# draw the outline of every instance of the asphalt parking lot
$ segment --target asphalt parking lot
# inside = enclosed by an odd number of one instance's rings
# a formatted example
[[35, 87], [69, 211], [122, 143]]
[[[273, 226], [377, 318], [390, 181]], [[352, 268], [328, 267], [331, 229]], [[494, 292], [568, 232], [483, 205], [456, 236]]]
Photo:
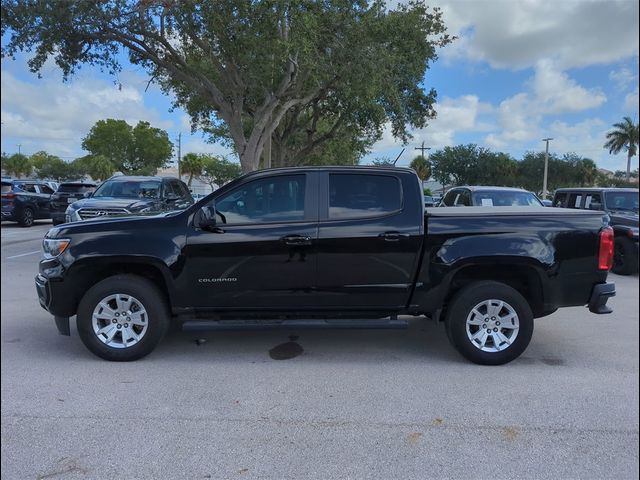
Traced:
[[[443, 327], [425, 319], [413, 319], [409, 330], [379, 331], [227, 332], [171, 335], [147, 358], [134, 363], [118, 364], [102, 361], [87, 351], [73, 330], [71, 338], [58, 335], [51, 317], [39, 307], [33, 283], [39, 257], [40, 241], [50, 224], [42, 222], [29, 230], [3, 223], [1, 255], [2, 277], [1, 325], [2, 479], [60, 479], [259, 478], [278, 479], [381, 478], [385, 479], [466, 478], [473, 479], [542, 478], [637, 479], [638, 475], [639, 385], [638, 277], [611, 276], [619, 293], [610, 303], [616, 311], [610, 316], [594, 316], [584, 308], [565, 309], [537, 321], [532, 341], [522, 358], [502, 367], [482, 367], [466, 362], [449, 346]], [[288, 360], [273, 360], [268, 352], [294, 334], [304, 353]]]

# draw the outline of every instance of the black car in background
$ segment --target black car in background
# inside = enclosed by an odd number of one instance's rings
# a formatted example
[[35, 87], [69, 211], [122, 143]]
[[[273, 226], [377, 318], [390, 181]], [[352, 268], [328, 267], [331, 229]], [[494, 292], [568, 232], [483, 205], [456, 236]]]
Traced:
[[169, 211], [182, 210], [192, 205], [194, 201], [186, 184], [177, 178], [150, 176], [127, 176], [121, 175], [112, 177], [100, 184], [90, 198], [81, 199], [69, 205], [65, 213], [65, 222], [71, 222], [97, 218], [133, 215], [151, 215]]
[[22, 227], [31, 227], [36, 219], [46, 219], [50, 218], [50, 200], [51, 196], [54, 192], [52, 188], [44, 182], [32, 180], [5, 180], [3, 179], [1, 183], [1, 216], [2, 220], [17, 222]]
[[65, 213], [69, 205], [78, 200], [89, 197], [95, 190], [97, 185], [92, 182], [76, 181], [78, 182], [67, 182], [61, 183], [56, 191], [51, 197], [51, 206], [50, 204], [51, 216], [53, 225], [57, 225], [65, 222]]
[[554, 207], [595, 210], [605, 211], [609, 216], [609, 223], [613, 227], [615, 236], [613, 273], [628, 275], [638, 271], [639, 219], [639, 190], [631, 188], [563, 188], [555, 191], [553, 203]]
[[539, 207], [544, 205], [540, 199], [533, 193], [523, 189], [507, 187], [487, 186], [463, 186], [453, 188], [446, 192], [442, 200], [438, 206], [442, 207], [463, 206], [487, 206], [491, 207], [516, 206], [526, 206]]

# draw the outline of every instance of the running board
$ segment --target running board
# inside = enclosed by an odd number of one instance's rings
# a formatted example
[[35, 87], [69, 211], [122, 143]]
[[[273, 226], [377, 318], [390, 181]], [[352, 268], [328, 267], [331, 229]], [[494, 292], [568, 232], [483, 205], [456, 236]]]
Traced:
[[408, 321], [399, 319], [289, 319], [285, 320], [195, 320], [185, 321], [182, 326], [183, 331], [238, 330], [261, 330], [284, 329], [404, 329], [408, 328]]

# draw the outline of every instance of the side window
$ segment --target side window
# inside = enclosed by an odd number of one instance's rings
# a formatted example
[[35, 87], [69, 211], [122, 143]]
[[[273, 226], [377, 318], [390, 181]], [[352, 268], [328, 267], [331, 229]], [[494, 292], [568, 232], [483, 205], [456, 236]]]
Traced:
[[567, 195], [566, 193], [557, 193], [555, 197], [553, 203], [553, 207], [566, 207]]
[[23, 183], [25, 184], [20, 184], [20, 187], [23, 191], [31, 193], [39, 193], [37, 192], [35, 184], [29, 183]]
[[582, 196], [582, 194], [578, 193], [573, 193], [569, 195], [569, 197], [568, 202], [566, 206], [568, 208], [581, 208]]
[[399, 179], [395, 176], [375, 175], [340, 174], [329, 174], [329, 219], [361, 218], [374, 217], [398, 211], [402, 208], [402, 197]]
[[[585, 200], [585, 204], [584, 208], [586, 209], [590, 209], [592, 203], [593, 204], [600, 204], [601, 206], [602, 202], [601, 197], [599, 193], [594, 193], [592, 194], [590, 193], [586, 195]], [[602, 207], [598, 207], [598, 209], [600, 208]]]
[[39, 187], [40, 193], [46, 194], [50, 194], [49, 195], [54, 193], [54, 190], [47, 185], [45, 184], [41, 184], [37, 186]]
[[182, 193], [177, 182], [172, 180], [165, 182], [165, 191], [164, 195], [166, 199], [167, 196], [174, 196], [181, 197]]
[[180, 181], [179, 180], [176, 184], [177, 191], [178, 191], [180, 196], [185, 199], [188, 199], [190, 195], [190, 192], [187, 186], [184, 182]]
[[458, 194], [458, 191], [454, 190], [448, 192], [447, 193], [442, 201], [443, 205], [448, 206], [453, 206]]
[[470, 194], [471, 193], [467, 190], [462, 189], [459, 193], [455, 201], [455, 206], [471, 206]]
[[305, 175], [292, 175], [290, 176], [277, 176], [251, 182], [244, 185], [224, 196], [216, 199], [215, 209], [224, 216], [227, 224], [264, 223], [304, 220], [304, 204], [306, 179]]

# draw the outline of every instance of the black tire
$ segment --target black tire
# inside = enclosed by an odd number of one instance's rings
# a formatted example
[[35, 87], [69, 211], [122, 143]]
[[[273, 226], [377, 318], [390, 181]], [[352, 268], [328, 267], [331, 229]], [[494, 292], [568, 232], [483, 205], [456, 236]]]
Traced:
[[[135, 275], [124, 274], [113, 276], [101, 281], [88, 290], [81, 300], [78, 310], [76, 323], [79, 335], [82, 341], [89, 350], [97, 356], [109, 361], [131, 361], [139, 359], [149, 354], [159, 343], [165, 335], [169, 327], [170, 319], [169, 311], [165, 297], [162, 293], [153, 283], [146, 279]], [[92, 319], [94, 310], [102, 300], [114, 294], [132, 295], [143, 306], [147, 314], [146, 331], [140, 340], [133, 345], [122, 348], [116, 348], [108, 345], [99, 339], [93, 328]]]
[[34, 223], [35, 218], [34, 214], [33, 209], [29, 207], [25, 207], [22, 211], [18, 220], [19, 225], [22, 227], [31, 227]]
[[623, 237], [618, 237], [615, 239], [614, 250], [614, 255], [612, 272], [621, 275], [630, 275], [638, 271], [638, 248], [630, 239]]
[[[482, 281], [469, 284], [456, 293], [449, 303], [446, 324], [447, 333], [451, 343], [464, 357], [475, 363], [485, 365], [499, 365], [507, 363], [515, 359], [522, 354], [530, 342], [533, 332], [533, 314], [527, 301], [518, 291], [507, 285], [492, 281]], [[497, 300], [505, 303], [504, 312], [509, 308], [517, 314], [519, 325], [516, 336], [513, 329], [505, 329], [505, 325], [498, 327], [494, 324], [490, 325], [501, 333], [515, 337], [513, 343], [498, 351], [484, 351], [471, 340], [467, 331], [467, 319], [472, 315], [473, 309], [480, 304], [491, 300]], [[486, 340], [485, 348], [492, 348], [494, 340], [493, 332], [490, 339]], [[471, 335], [483, 329], [484, 325], [475, 327], [473, 325], [469, 327], [478, 329]], [[496, 317], [485, 317], [493, 322]]]

